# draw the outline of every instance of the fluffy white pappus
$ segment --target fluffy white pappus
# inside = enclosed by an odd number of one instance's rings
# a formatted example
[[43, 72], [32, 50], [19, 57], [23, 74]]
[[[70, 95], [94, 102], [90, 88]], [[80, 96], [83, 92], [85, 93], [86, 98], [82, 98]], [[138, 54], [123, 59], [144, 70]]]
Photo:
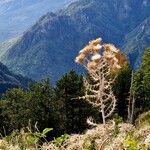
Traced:
[[100, 50], [101, 48], [102, 50], [102, 45], [98, 44], [93, 48]]
[[83, 49], [79, 51], [79, 55], [80, 54], [84, 52], [84, 49]]
[[102, 38], [99, 37], [97, 40], [100, 42], [102, 42]]
[[95, 45], [100, 44], [102, 43], [102, 39], [101, 38], [97, 38], [97, 39], [91, 41], [90, 40], [89, 45], [97, 46]]
[[102, 57], [101, 56], [100, 54], [94, 54], [96, 55], [92, 56], [91, 60], [98, 60]]

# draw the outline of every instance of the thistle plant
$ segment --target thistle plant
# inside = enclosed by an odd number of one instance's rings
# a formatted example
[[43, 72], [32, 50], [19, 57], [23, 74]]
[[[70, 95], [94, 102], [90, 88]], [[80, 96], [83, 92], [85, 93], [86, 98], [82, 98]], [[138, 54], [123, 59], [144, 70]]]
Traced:
[[115, 109], [116, 103], [116, 99], [113, 93], [112, 88], [112, 83], [114, 82], [115, 78], [116, 75], [112, 78], [112, 74], [117, 74], [115, 73], [119, 70], [120, 70], [123, 64], [127, 62], [124, 56], [115, 46], [111, 44], [107, 44], [103, 43], [101, 38], [88, 42], [90, 43], [80, 51], [78, 56], [76, 57], [75, 62], [84, 66], [88, 72], [91, 80], [90, 82], [89, 80], [84, 78], [85, 94], [84, 96], [78, 98], [80, 99], [84, 99], [86, 100], [95, 107], [99, 107], [99, 110], [102, 114], [103, 123], [105, 124], [107, 118], [111, 116]]

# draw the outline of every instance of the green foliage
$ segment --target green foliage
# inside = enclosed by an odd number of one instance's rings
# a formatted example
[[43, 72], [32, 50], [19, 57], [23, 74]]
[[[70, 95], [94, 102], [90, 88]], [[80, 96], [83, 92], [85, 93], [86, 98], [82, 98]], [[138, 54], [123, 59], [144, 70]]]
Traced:
[[38, 132], [40, 131], [31, 132], [33, 131], [26, 129], [28, 128], [22, 128], [21, 130], [17, 130], [13, 131], [10, 135], [5, 137], [5, 140], [9, 143], [13, 144], [14, 146], [17, 145], [21, 148], [25, 149], [24, 148], [32, 147], [36, 147], [39, 143], [41, 139], [46, 137], [46, 134], [52, 130], [53, 130], [52, 128], [48, 128], [44, 129], [42, 133]]
[[88, 117], [89, 116], [94, 116], [98, 117], [98, 111], [95, 110], [97, 109], [93, 109], [87, 102], [81, 100], [75, 99], [73, 99], [83, 95], [84, 88], [83, 85], [83, 81], [82, 76], [78, 76], [74, 71], [70, 71], [70, 72], [66, 74], [56, 83], [55, 92], [55, 98], [57, 101], [59, 100], [61, 104], [61, 113], [62, 111], [61, 118], [61, 122], [65, 128], [65, 129], [67, 133], [71, 133], [72, 131], [77, 133], [81, 132], [88, 127], [87, 126], [86, 120]]
[[119, 71], [116, 80], [115, 78], [115, 82], [113, 86], [113, 90], [116, 97], [117, 101], [116, 113], [120, 116], [123, 117], [124, 120], [127, 119], [127, 109], [128, 103], [127, 98], [129, 97], [129, 93], [131, 80], [131, 72], [132, 72], [130, 67], [128, 64], [126, 65]]
[[123, 144], [125, 149], [128, 150], [137, 150], [137, 144], [139, 143], [130, 136], [127, 136], [126, 139], [125, 139]]
[[83, 150], [95, 150], [94, 145], [94, 140], [92, 141], [88, 138], [86, 139], [85, 140], [82, 146], [83, 146]]
[[60, 147], [70, 136], [67, 134], [66, 134], [62, 135], [62, 136], [55, 139], [54, 139], [53, 143], [58, 147]]
[[149, 73], [150, 69], [150, 64], [149, 66], [150, 62], [150, 58], [149, 60], [150, 56], [150, 48], [147, 48], [147, 49], [144, 53], [142, 60], [142, 62], [141, 69], [145, 72]]
[[22, 90], [23, 89], [12, 89], [12, 90], [7, 92], [4, 99], [0, 101], [0, 106], [1, 112], [0, 116], [3, 118], [2, 122], [7, 131], [11, 132], [14, 128], [14, 130], [28, 125], [28, 122], [31, 117], [32, 114], [31, 113], [29, 104], [30, 102], [30, 95]]
[[150, 92], [150, 58], [149, 60], [150, 56], [150, 48], [148, 48], [145, 52], [143, 56], [142, 63], [140, 69], [135, 73], [134, 82], [134, 90], [136, 102], [135, 101], [136, 114], [135, 114], [136, 116], [139, 115], [139, 114], [149, 110], [150, 108], [150, 96], [149, 98]]
[[[13, 89], [9, 91], [7, 91], [0, 102], [0, 133], [4, 134], [8, 135], [14, 130], [19, 130], [27, 126], [30, 120], [31, 128], [35, 128], [33, 125], [37, 123], [38, 128], [41, 133], [45, 128], [52, 128], [54, 129], [51, 135], [51, 138], [55, 136], [56, 137], [61, 135], [65, 133], [78, 133], [83, 131], [87, 126], [86, 120], [89, 116], [93, 116], [98, 117], [99, 115], [97, 111], [90, 106], [86, 102], [79, 100], [71, 99], [82, 95], [84, 90], [83, 85], [82, 76], [77, 75], [74, 71], [71, 71], [65, 75], [59, 80], [54, 88], [51, 87], [48, 79], [42, 81], [38, 83], [30, 84], [28, 90], [24, 90], [20, 88]], [[4, 127], [6, 132], [4, 133]]]
[[113, 134], [114, 138], [115, 137], [118, 135], [119, 131], [119, 126], [118, 125], [122, 123], [123, 123], [123, 118], [121, 117], [116, 113], [115, 113], [112, 118], [113, 118], [113, 120], [115, 123], [115, 128]]
[[55, 110], [52, 106], [54, 105], [52, 99], [53, 95], [53, 91], [49, 84], [49, 80], [46, 80], [40, 83], [32, 84], [31, 84], [28, 91], [25, 91], [21, 89], [13, 89], [7, 92], [4, 97], [0, 102], [0, 108], [1, 112], [0, 115], [3, 119], [4, 120], [0, 122], [5, 128], [7, 132], [7, 134], [13, 131], [13, 130], [20, 129], [27, 126], [30, 119], [30, 122], [33, 126], [36, 122], [38, 123], [38, 127], [40, 131], [47, 127], [54, 127], [55, 121], [55, 117], [57, 118], [55, 111]]
[[43, 137], [47, 137], [45, 135], [49, 132], [53, 130], [52, 128], [45, 128], [42, 133]]
[[113, 115], [113, 120], [115, 121], [116, 125], [121, 124], [119, 123], [123, 123], [123, 118], [121, 117], [116, 113]]

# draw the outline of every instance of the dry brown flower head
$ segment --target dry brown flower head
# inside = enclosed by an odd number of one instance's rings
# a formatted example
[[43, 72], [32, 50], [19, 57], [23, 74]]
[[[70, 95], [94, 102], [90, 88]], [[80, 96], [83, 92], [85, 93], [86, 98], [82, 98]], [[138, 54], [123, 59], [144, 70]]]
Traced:
[[76, 63], [83, 64], [86, 68], [90, 69], [94, 69], [99, 65], [100, 61], [100, 59], [105, 59], [106, 61], [110, 66], [113, 71], [119, 70], [127, 61], [126, 57], [121, 53], [119, 49], [117, 49], [114, 45], [110, 44], [103, 44], [101, 38], [99, 38], [95, 40], [89, 42], [89, 44], [82, 49], [79, 53], [79, 54], [76, 58]]

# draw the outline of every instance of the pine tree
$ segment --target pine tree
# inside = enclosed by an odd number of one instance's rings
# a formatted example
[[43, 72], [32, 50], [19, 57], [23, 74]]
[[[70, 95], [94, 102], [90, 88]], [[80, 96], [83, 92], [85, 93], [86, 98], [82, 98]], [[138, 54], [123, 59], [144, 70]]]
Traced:
[[127, 64], [121, 67], [123, 68], [119, 71], [117, 76], [113, 85], [113, 89], [115, 96], [117, 99], [116, 113], [120, 116], [124, 118], [125, 121], [127, 119], [128, 111], [127, 113], [128, 107], [128, 100], [129, 94], [131, 83], [131, 75], [132, 71], [129, 65], [130, 64]]
[[92, 115], [96, 116], [95, 109], [93, 109], [85, 102], [78, 100], [80, 101], [76, 101], [76, 100], [72, 98], [79, 96], [82, 96], [83, 94], [83, 80], [82, 76], [77, 75], [75, 71], [71, 70], [73, 71], [71, 71], [63, 76], [59, 81], [57, 81], [55, 89], [55, 93], [56, 97], [55, 96], [56, 101], [59, 101], [61, 105], [61, 123], [63, 124], [64, 130], [68, 133], [77, 133], [81, 132], [85, 129], [87, 128], [86, 120], [88, 116]]
[[50, 127], [54, 127], [56, 122], [54, 121], [56, 116], [54, 109], [55, 105], [53, 103], [53, 93], [52, 89], [49, 85], [49, 81], [45, 79], [45, 81], [39, 83], [33, 84], [31, 84], [27, 92], [22, 89], [13, 89], [7, 92], [6, 93], [3, 98], [0, 102], [0, 108], [1, 112], [0, 117], [4, 118], [3, 123], [4, 126], [8, 132], [7, 133], [11, 132], [13, 130], [28, 126], [29, 121], [33, 127], [37, 122], [37, 126], [40, 131], [41, 131], [45, 128]]
[[144, 53], [142, 60], [142, 63], [139, 69], [135, 74], [134, 81], [135, 101], [136, 99], [135, 103], [135, 107], [136, 109], [135, 116], [136, 116], [143, 112], [148, 111], [150, 108], [150, 96], [149, 98], [150, 92], [150, 58], [149, 60], [150, 56], [150, 48], [148, 48]]

